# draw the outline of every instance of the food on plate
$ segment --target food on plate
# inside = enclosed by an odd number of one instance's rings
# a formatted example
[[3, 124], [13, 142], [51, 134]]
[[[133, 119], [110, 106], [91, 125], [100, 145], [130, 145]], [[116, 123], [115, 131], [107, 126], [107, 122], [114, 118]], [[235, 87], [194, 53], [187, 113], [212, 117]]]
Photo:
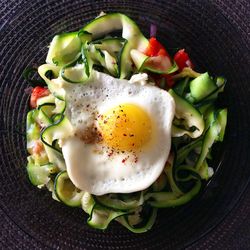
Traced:
[[[148, 40], [142, 33], [136, 23], [127, 16], [120, 13], [102, 14], [77, 31], [55, 35], [50, 45], [45, 64], [38, 67], [39, 80], [30, 76], [36, 69], [32, 68], [25, 70], [26, 79], [35, 86], [32, 91], [30, 101], [30, 110], [27, 115], [27, 149], [29, 153], [27, 168], [28, 175], [32, 184], [40, 188], [46, 188], [51, 192], [54, 199], [72, 207], [81, 207], [89, 215], [87, 223], [94, 228], [106, 229], [111, 221], [115, 220], [134, 233], [147, 232], [154, 224], [158, 208], [163, 208], [179, 206], [188, 202], [199, 193], [203, 184], [213, 175], [212, 160], [212, 146], [215, 142], [223, 141], [227, 119], [227, 110], [218, 108], [215, 102], [224, 88], [226, 81], [224, 77], [211, 77], [208, 72], [202, 73], [194, 72], [194, 65], [187, 52], [182, 49], [173, 54], [169, 53], [156, 37], [156, 27], [151, 27], [152, 35]], [[116, 30], [121, 30], [123, 34], [117, 35]]]

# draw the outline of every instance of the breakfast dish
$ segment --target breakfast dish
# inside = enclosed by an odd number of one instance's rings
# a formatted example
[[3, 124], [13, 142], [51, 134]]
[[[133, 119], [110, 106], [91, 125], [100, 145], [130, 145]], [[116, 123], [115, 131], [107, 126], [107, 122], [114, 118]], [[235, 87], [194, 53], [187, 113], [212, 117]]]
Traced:
[[115, 220], [134, 233], [147, 232], [154, 224], [158, 208], [176, 207], [188, 202], [199, 193], [203, 183], [213, 175], [214, 169], [210, 166], [212, 158], [211, 150], [213, 143], [223, 141], [227, 119], [227, 110], [218, 108], [215, 102], [224, 88], [226, 81], [224, 77], [211, 77], [207, 72], [202, 74], [193, 70], [194, 66], [184, 49], [178, 50], [172, 58], [165, 48], [156, 38], [156, 28], [152, 27], [150, 39], [145, 38], [136, 23], [127, 16], [120, 13], [102, 14], [87, 24], [80, 31], [60, 34], [54, 37], [49, 47], [46, 63], [37, 68], [40, 79], [36, 80], [30, 78], [33, 69], [25, 70], [26, 79], [39, 86], [34, 87], [31, 94], [30, 103], [31, 110], [27, 113], [27, 149], [29, 153], [27, 168], [28, 175], [32, 184], [40, 188], [46, 188], [51, 192], [54, 199], [72, 207], [81, 207], [88, 215], [87, 224], [98, 229], [106, 229], [111, 221]]

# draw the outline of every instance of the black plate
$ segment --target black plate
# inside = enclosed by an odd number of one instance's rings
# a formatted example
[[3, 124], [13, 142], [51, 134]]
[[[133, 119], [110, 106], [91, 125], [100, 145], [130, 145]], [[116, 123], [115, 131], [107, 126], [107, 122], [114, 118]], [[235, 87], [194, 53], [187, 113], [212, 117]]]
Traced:
[[[20, 248], [28, 248], [40, 247], [57, 248], [119, 249], [123, 248], [134, 249], [162, 248], [167, 249], [184, 247], [199, 239], [221, 222], [236, 204], [249, 182], [249, 156], [250, 92], [249, 81], [250, 77], [249, 50], [249, 1], [237, 1], [237, 5], [231, 1], [139, 1], [94, 1], [50, 0], [20, 1], [1, 1], [0, 16], [1, 24], [0, 59], [1, 63], [0, 74], [1, 93], [0, 106], [1, 113], [0, 120], [1, 127], [0, 207], [4, 216], [4, 230], [14, 232], [15, 240], [5, 237], [6, 242], [1, 244]], [[218, 168], [216, 173], [205, 190], [192, 202], [183, 207], [160, 211], [155, 225], [150, 232], [139, 235], [132, 234], [114, 222], [106, 232], [97, 231], [86, 226], [86, 217], [80, 209], [68, 208], [50, 198], [50, 193], [34, 188], [28, 181], [25, 170], [26, 161], [25, 138], [25, 120], [28, 109], [28, 96], [25, 92], [27, 84], [20, 75], [27, 65], [40, 64], [44, 62], [48, 44], [56, 33], [77, 30], [98, 14], [102, 10], [108, 12], [118, 11], [127, 14], [135, 20], [147, 36], [150, 23], [155, 23], [158, 28], [158, 38], [169, 48], [186, 47], [199, 71], [207, 70], [214, 75], [225, 75], [228, 81], [221, 103], [229, 109], [228, 124], [225, 140], [215, 153], [214, 167]]]

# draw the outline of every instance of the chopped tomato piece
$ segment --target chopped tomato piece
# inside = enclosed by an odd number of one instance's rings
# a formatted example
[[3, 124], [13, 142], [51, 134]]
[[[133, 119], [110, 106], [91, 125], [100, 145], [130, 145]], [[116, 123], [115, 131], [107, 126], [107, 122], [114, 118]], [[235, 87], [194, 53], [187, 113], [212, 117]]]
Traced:
[[43, 150], [44, 149], [43, 145], [41, 141], [36, 141], [34, 146], [32, 150], [33, 154], [40, 154]]
[[146, 55], [151, 57], [154, 56], [160, 56], [158, 55], [164, 56], [168, 56], [169, 58], [169, 55], [162, 44], [154, 37], [151, 37], [149, 40], [149, 44], [145, 53]]
[[[169, 59], [169, 67], [172, 65], [170, 57], [168, 53], [164, 47], [155, 37], [151, 37], [149, 40], [149, 44], [147, 49], [145, 53], [147, 56], [154, 57], [164, 58], [164, 57]], [[155, 81], [158, 86], [162, 88], [167, 89], [172, 88], [174, 84], [174, 81], [172, 77], [172, 74], [161, 74], [159, 75], [155, 74], [151, 74]], [[153, 66], [156, 67], [160, 65], [160, 62], [157, 62], [157, 60], [155, 61], [151, 61], [151, 63], [156, 63], [158, 64]]]
[[159, 50], [157, 55], [160, 56], [165, 56], [169, 57], [168, 53], [167, 52], [164, 48], [162, 48]]
[[163, 75], [166, 80], [166, 83], [168, 88], [172, 88], [173, 87], [175, 82], [174, 81], [172, 75], [173, 74], [166, 74], [164, 75]]
[[178, 51], [177, 52], [174, 56], [174, 59], [179, 68], [179, 71], [181, 71], [184, 69], [182, 68], [188, 67], [192, 68], [194, 67], [193, 64], [190, 59], [188, 54], [186, 53], [184, 49], [182, 49]]
[[150, 75], [155, 82], [156, 86], [160, 87], [160, 88], [168, 90], [168, 89], [172, 88], [175, 82], [174, 81], [172, 75], [173, 77], [174, 73], [170, 74], [162, 74], [150, 73]]
[[42, 97], [46, 96], [50, 94], [49, 90], [47, 88], [43, 88], [43, 87], [38, 86], [34, 88], [33, 88], [30, 99], [30, 107], [32, 108], [36, 108], [37, 106], [37, 100]]

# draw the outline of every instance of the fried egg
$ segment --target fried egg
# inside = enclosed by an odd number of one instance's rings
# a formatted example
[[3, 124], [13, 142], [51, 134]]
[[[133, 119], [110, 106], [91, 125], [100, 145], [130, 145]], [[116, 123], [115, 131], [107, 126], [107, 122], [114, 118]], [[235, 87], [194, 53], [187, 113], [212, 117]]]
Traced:
[[73, 128], [74, 133], [69, 138], [64, 138], [61, 142], [62, 150], [66, 165], [67, 170], [69, 177], [76, 187], [95, 195], [101, 195], [109, 193], [129, 193], [143, 190], [150, 186], [159, 176], [162, 172], [169, 154], [171, 143], [171, 126], [175, 110], [175, 104], [173, 99], [168, 92], [151, 85], [147, 84], [143, 86], [138, 83], [130, 83], [129, 81], [114, 78], [106, 74], [98, 72], [93, 72], [92, 76], [86, 84], [63, 84], [67, 106], [65, 113]]

